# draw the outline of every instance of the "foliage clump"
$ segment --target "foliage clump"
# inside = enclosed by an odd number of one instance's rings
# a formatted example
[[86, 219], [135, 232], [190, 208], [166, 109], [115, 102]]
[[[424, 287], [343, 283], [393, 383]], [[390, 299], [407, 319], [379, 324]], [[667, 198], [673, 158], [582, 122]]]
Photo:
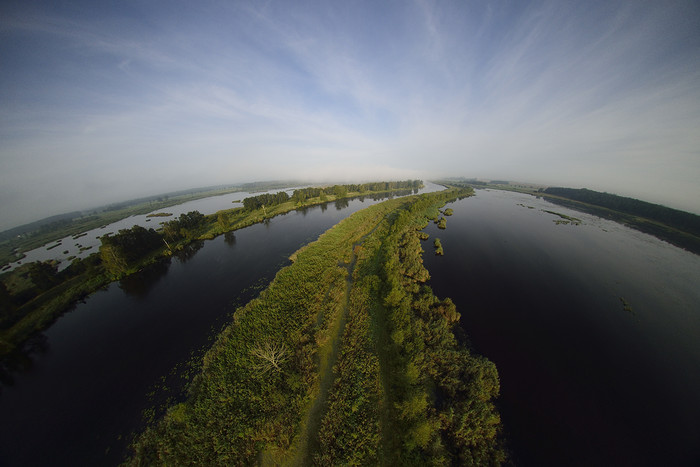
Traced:
[[434, 243], [435, 250], [435, 254], [440, 256], [444, 255], [444, 251], [443, 247], [439, 238], [435, 238]]

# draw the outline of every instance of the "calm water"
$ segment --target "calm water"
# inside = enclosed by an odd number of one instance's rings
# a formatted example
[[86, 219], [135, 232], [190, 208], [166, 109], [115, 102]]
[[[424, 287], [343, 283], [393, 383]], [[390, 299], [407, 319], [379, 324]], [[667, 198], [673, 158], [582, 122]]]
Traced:
[[[185, 212], [198, 211], [206, 215], [213, 214], [219, 211], [242, 206], [241, 200], [252, 195], [248, 192], [235, 192], [222, 195], [209, 197], [185, 202], [181, 204], [162, 209], [158, 209], [146, 214], [132, 216], [98, 228], [87, 231], [87, 235], [76, 238], [69, 236], [24, 253], [25, 257], [19, 261], [10, 264], [3, 272], [10, 271], [23, 264], [37, 261], [56, 260], [60, 262], [59, 271], [69, 266], [72, 260], [67, 259], [73, 257], [84, 258], [97, 251], [101, 243], [99, 237], [138, 225], [147, 228], [159, 229], [161, 223], [175, 219]], [[255, 193], [276, 193], [280, 191], [284, 191], [291, 195], [294, 190], [299, 187], [284, 189], [278, 189]], [[173, 216], [147, 218], [148, 214], [169, 213]]]
[[[473, 348], [496, 363], [501, 379], [500, 407], [511, 448], [517, 465], [700, 465], [700, 257], [623, 226], [522, 194], [480, 190], [477, 196], [453, 203], [454, 216], [447, 218], [447, 230], [440, 230], [432, 223], [426, 230], [432, 237], [424, 245], [426, 263], [436, 295], [452, 297], [462, 315], [461, 323], [470, 337]], [[583, 225], [555, 225], [557, 217], [541, 210], [546, 209], [582, 219]], [[439, 236], [446, 252], [443, 258], [432, 254], [432, 239]], [[621, 297], [629, 304], [631, 311], [625, 310]]]
[[[211, 342], [214, 335], [230, 318], [235, 308], [252, 298], [288, 260], [289, 255], [350, 214], [375, 202], [367, 199], [316, 207], [276, 217], [266, 224], [258, 224], [200, 244], [186, 255], [154, 267], [94, 294], [60, 319], [37, 340], [24, 369], [12, 372], [13, 385], [4, 385], [0, 394], [0, 465], [114, 465], [121, 461], [132, 431], [141, 427], [142, 411], [151, 405], [148, 393], [164, 381], [167, 386], [175, 385], [181, 370], [171, 371]], [[422, 191], [431, 191], [441, 188], [431, 183]]]

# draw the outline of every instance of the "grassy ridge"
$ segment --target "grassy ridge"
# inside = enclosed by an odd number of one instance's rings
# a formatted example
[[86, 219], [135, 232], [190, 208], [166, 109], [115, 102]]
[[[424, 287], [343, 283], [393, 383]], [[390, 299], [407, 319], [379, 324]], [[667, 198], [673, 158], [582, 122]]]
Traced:
[[[295, 255], [293, 264], [281, 270], [261, 296], [240, 309], [204, 359], [201, 373], [195, 380], [187, 400], [171, 408], [164, 417], [137, 440], [129, 465], [292, 463], [307, 459], [318, 465], [341, 464], [365, 465], [458, 463], [467, 464], [497, 463], [505, 459], [498, 440], [500, 420], [491, 400], [498, 394], [498, 376], [492, 363], [472, 355], [456, 341], [452, 328], [459, 316], [450, 300], [439, 301], [423, 283], [430, 277], [422, 263], [418, 230], [426, 225], [426, 215], [437, 212], [437, 207], [466, 192], [451, 191], [392, 200], [367, 208], [341, 222]], [[317, 433], [308, 433], [309, 415], [319, 397], [320, 381], [328, 375], [324, 356], [335, 344], [341, 346], [332, 375], [335, 380], [324, 403]], [[260, 357], [260, 349], [279, 350], [279, 365], [266, 364]], [[340, 335], [332, 323], [344, 322]], [[347, 282], [349, 269], [353, 280]]]
[[[281, 451], [289, 449], [305, 409], [317, 390], [318, 378], [316, 356], [320, 343], [327, 335], [327, 329], [318, 324], [332, 321], [319, 318], [328, 313], [338, 312], [344, 302], [346, 269], [338, 262], [349, 262], [352, 255], [352, 245], [374, 228], [386, 214], [408, 201], [402, 198], [373, 206], [360, 212], [331, 229], [296, 255], [295, 263], [279, 272], [270, 286], [255, 300], [236, 312], [234, 323], [225, 330], [205, 357], [202, 372], [193, 385], [190, 398], [184, 403], [172, 408], [160, 423], [146, 432], [135, 446], [136, 454], [131, 463], [135, 465], [199, 463], [211, 464], [224, 463], [236, 464], [253, 462], [263, 449]], [[288, 355], [282, 371], [271, 371], [263, 374], [259, 367], [261, 361], [254, 355], [255, 347], [269, 342], [283, 345]]]

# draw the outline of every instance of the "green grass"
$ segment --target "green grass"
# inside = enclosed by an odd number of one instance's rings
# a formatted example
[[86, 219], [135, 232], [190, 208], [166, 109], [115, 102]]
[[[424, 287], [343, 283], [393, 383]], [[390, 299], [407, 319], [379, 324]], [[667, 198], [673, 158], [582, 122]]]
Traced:
[[439, 238], [435, 238], [434, 240], [435, 254], [440, 256], [444, 255], [444, 251], [443, 247]]
[[[500, 420], [490, 400], [498, 393], [498, 378], [492, 363], [471, 355], [457, 343], [450, 329], [459, 317], [450, 301], [437, 300], [423, 284], [430, 276], [422, 265], [419, 230], [427, 224], [426, 216], [460, 193], [452, 191], [390, 200], [355, 213], [294, 254], [293, 264], [280, 270], [267, 289], [237, 312], [203, 359], [201, 370], [190, 388], [187, 400], [170, 408], [163, 417], [136, 439], [129, 465], [247, 465], [251, 464], [300, 465], [417, 465], [455, 463], [496, 463], [504, 459], [498, 439]], [[286, 357], [277, 369], [261, 362], [258, 349], [271, 343], [284, 350]]]
[[[331, 334], [328, 326], [335, 320], [324, 316], [343, 306], [345, 300], [347, 271], [341, 264], [351, 261], [352, 246], [377, 225], [388, 212], [405, 203], [405, 199], [396, 199], [363, 210], [326, 232], [316, 241], [297, 253], [293, 264], [279, 271], [272, 283], [260, 296], [235, 313], [234, 321], [222, 334], [204, 359], [202, 371], [192, 388], [190, 398], [184, 405], [184, 416], [176, 418], [168, 413], [160, 423], [148, 430], [135, 446], [136, 456], [131, 464], [231, 463], [250, 463], [264, 449], [268, 458], [287, 458], [305, 412], [319, 391], [319, 368], [318, 353]], [[294, 357], [282, 371], [261, 375], [257, 368], [258, 362], [251, 352], [256, 343], [274, 341], [284, 345]]]
[[[323, 203], [319, 197], [308, 199], [301, 206], [291, 201], [263, 210], [247, 211], [240, 207], [218, 212], [212, 215], [206, 216], [204, 224], [185, 238], [171, 243], [169, 247], [163, 246], [149, 253], [123, 271], [109, 273], [101, 267], [71, 280], [69, 284], [62, 284], [33, 298], [25, 301], [16, 313], [24, 314], [26, 318], [8, 329], [0, 329], [0, 356], [4, 355], [16, 348], [31, 335], [44, 329], [78, 300], [108, 283], [134, 273], [179, 251], [187, 249], [191, 243], [208, 239], [252, 225], [291, 211]], [[9, 292], [15, 295], [31, 286], [26, 283], [26, 264], [21, 270], [4, 273], [0, 276], [1, 280], [8, 285]], [[226, 213], [230, 222], [222, 226], [218, 221], [219, 212]], [[327, 195], [327, 201], [337, 201], [333, 195]], [[358, 196], [362, 193], [348, 193], [347, 198]], [[84, 232], [73, 236], [77, 239], [88, 234]], [[93, 247], [80, 247], [81, 252], [89, 250]], [[57, 248], [61, 243], [57, 243], [49, 248]], [[22, 289], [16, 285], [25, 281]], [[187, 196], [186, 201], [197, 197]], [[148, 210], [154, 209], [149, 202]], [[386, 192], [374, 192], [371, 194], [380, 194]]]

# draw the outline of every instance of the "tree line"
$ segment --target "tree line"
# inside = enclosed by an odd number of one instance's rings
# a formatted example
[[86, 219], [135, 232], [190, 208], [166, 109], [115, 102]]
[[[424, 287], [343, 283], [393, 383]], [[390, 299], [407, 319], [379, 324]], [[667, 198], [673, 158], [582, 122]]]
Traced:
[[275, 194], [267, 193], [246, 198], [242, 201], [244, 209], [251, 211], [257, 209], [278, 205], [291, 200], [298, 204], [302, 204], [307, 200], [314, 198], [320, 198], [321, 202], [327, 201], [328, 196], [333, 196], [337, 199], [344, 198], [350, 193], [360, 193], [379, 192], [404, 189], [410, 189], [417, 190], [423, 186], [422, 180], [406, 180], [404, 181], [376, 182], [361, 184], [355, 184], [335, 185], [324, 187], [310, 187], [295, 189], [290, 197], [286, 192], [281, 191]]
[[545, 193], [609, 209], [620, 212], [653, 220], [700, 237], [700, 216], [690, 213], [647, 202], [632, 198], [586, 189], [577, 189], [557, 187], [545, 188]]

